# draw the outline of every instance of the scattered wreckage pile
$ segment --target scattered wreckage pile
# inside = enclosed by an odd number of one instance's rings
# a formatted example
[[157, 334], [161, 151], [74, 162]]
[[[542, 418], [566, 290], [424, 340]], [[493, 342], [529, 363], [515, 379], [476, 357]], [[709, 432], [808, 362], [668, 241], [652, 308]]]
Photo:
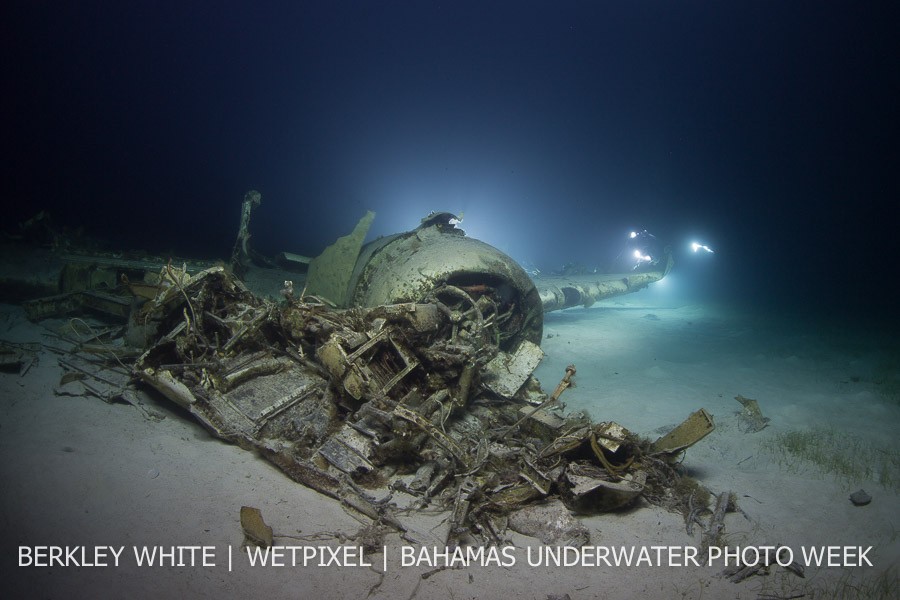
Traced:
[[[558, 400], [576, 372], [570, 365], [552, 396], [544, 394], [532, 373], [542, 355], [538, 346], [525, 338], [510, 346], [501, 326], [513, 310], [491, 286], [438, 285], [422, 302], [336, 310], [314, 297], [295, 297], [292, 285], [286, 285], [283, 302], [260, 299], [220, 266], [189, 276], [169, 266], [166, 287], [132, 314], [130, 329], [150, 335], [147, 350], [134, 362], [133, 374], [194, 415], [218, 437], [258, 451], [294, 479], [403, 534], [406, 530], [389, 498], [377, 501], [370, 490], [388, 488], [415, 496], [414, 508], [432, 507], [451, 511], [448, 544], [501, 542], [504, 528], [518, 526], [548, 543], [586, 544], [588, 532], [567, 514], [610, 511], [633, 503], [638, 497], [683, 513], [690, 525], [709, 512], [709, 494], [694, 481], [680, 476], [672, 465], [683, 450], [713, 430], [712, 418], [701, 409], [664, 437], [652, 443], [641, 440], [614, 422], [593, 423], [583, 414], [560, 415]], [[542, 510], [558, 505], [566, 525], [520, 509], [538, 504]]]
[[[142, 409], [129, 380], [140, 379], [192, 414], [218, 437], [259, 452], [294, 479], [416, 542], [397, 515], [407, 509], [450, 511], [447, 545], [501, 543], [506, 527], [553, 544], [581, 546], [589, 542], [588, 530], [569, 513], [591, 514], [629, 506], [640, 498], [683, 514], [688, 534], [699, 523], [703, 546], [717, 545], [725, 512], [736, 509], [728, 491], [715, 498], [694, 480], [679, 474], [675, 464], [684, 450], [714, 430], [711, 416], [702, 409], [655, 442], [640, 439], [615, 422], [594, 423], [583, 413], [563, 414], [559, 396], [574, 382], [575, 366], [568, 367], [552, 395], [546, 395], [532, 373], [541, 360], [542, 312], [588, 301], [559, 288], [543, 293], [512, 259], [454, 226], [460, 220], [448, 213], [431, 213], [416, 230], [362, 244], [374, 214], [366, 214], [353, 231], [310, 261], [305, 290], [298, 294], [287, 280], [278, 301], [252, 293], [233, 273], [246, 274], [253, 259], [248, 230], [250, 211], [260, 203], [257, 191], [246, 195], [231, 271], [217, 265], [152, 266], [152, 261], [91, 258], [66, 265], [60, 278], [63, 293], [23, 303], [32, 321], [89, 308], [128, 323], [121, 346], [111, 346], [112, 329], [70, 341], [73, 350], [56, 349], [67, 372], [61, 383], [76, 382], [102, 399], [121, 398]], [[638, 289], [651, 280], [625, 279], [602, 294]], [[23, 366], [26, 348], [10, 348], [9, 356]], [[413, 498], [412, 504], [398, 509], [393, 497]], [[104, 365], [98, 355], [114, 356]], [[569, 300], [547, 302], [560, 294]]]

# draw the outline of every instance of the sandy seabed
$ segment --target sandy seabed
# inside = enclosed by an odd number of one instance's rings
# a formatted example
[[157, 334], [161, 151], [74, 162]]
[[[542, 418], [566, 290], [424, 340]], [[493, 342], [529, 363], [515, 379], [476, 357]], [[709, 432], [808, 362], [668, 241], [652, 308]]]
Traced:
[[[515, 560], [441, 570], [421, 558], [418, 566], [403, 566], [404, 540], [389, 534], [383, 551], [353, 559], [354, 536], [363, 525], [337, 502], [299, 485], [254, 454], [218, 440], [163, 399], [149, 400], [148, 409], [166, 418], [153, 421], [128, 404], [107, 404], [90, 396], [57, 395], [62, 369], [46, 350], [26, 374], [0, 373], [0, 523], [3, 529], [0, 571], [8, 597], [54, 597], [485, 598], [682, 598], [873, 597], [882, 585], [896, 593], [900, 548], [900, 441], [900, 388], [890, 332], [863, 331], [844, 324], [760, 316], [712, 305], [675, 303], [648, 291], [593, 306], [546, 315], [542, 347], [547, 354], [536, 374], [552, 390], [569, 363], [577, 365], [577, 385], [563, 394], [568, 410], [586, 410], [594, 420], [612, 420], [651, 439], [702, 407], [715, 416], [716, 430], [686, 453], [683, 468], [715, 493], [734, 491], [744, 512], [727, 515], [725, 540], [733, 548], [787, 545], [802, 564], [804, 549], [841, 546], [840, 566], [806, 566], [804, 579], [779, 566], [735, 584], [722, 576], [723, 561], [695, 566], [684, 559], [684, 551], [699, 544], [699, 530], [688, 536], [683, 517], [641, 502], [629, 510], [584, 518], [594, 547], [655, 552], [653, 564], [619, 565], [529, 566], [526, 555], [543, 549], [540, 541], [510, 532], [508, 552]], [[282, 546], [347, 548], [340, 565], [252, 566], [241, 549], [240, 507], [258, 507]], [[832, 474], [788, 452], [781, 442], [789, 432], [810, 432], [829, 441], [825, 453], [849, 459], [851, 475]], [[30, 324], [19, 307], [0, 304], [0, 338], [16, 343], [45, 342], [55, 323]], [[738, 417], [737, 395], [755, 399], [771, 423], [760, 432], [745, 432]], [[406, 516], [417, 539], [440, 545], [441, 515]], [[134, 549], [174, 550], [184, 566], [137, 566]], [[68, 549], [68, 567], [49, 563], [47, 545]], [[867, 506], [853, 506], [848, 495], [863, 487], [873, 498]], [[104, 547], [123, 548], [117, 567], [111, 554]], [[658, 561], [658, 547], [669, 548]], [[18, 566], [33, 560], [42, 566]]]

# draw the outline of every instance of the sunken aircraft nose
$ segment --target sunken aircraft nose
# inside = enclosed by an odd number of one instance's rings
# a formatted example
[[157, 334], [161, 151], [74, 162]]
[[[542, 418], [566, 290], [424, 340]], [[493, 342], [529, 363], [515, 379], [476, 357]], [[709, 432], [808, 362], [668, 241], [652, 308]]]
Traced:
[[501, 350], [513, 349], [524, 339], [539, 345], [542, 336], [543, 312], [540, 296], [532, 280], [521, 266], [510, 257], [491, 245], [467, 236], [455, 225], [456, 217], [449, 213], [431, 213], [415, 230], [379, 238], [365, 245], [361, 244], [372, 218], [367, 214], [352, 234], [337, 241], [310, 264], [307, 293], [327, 298], [339, 306], [373, 307], [410, 302], [434, 302], [458, 322], [461, 336], [470, 330], [491, 327]]

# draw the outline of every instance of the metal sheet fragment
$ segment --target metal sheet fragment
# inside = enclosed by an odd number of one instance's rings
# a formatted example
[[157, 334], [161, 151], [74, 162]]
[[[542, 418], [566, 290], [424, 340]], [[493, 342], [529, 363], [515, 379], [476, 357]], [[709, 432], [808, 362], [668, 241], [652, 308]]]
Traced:
[[527, 340], [523, 340], [513, 353], [499, 352], [485, 367], [485, 385], [495, 393], [506, 398], [512, 398], [519, 390], [534, 371], [543, 357], [543, 352], [538, 345]]
[[670, 432], [656, 440], [651, 447], [652, 452], [674, 455], [691, 446], [713, 431], [715, 427], [712, 416], [704, 408], [692, 413], [689, 417]]
[[[562, 413], [558, 396], [571, 385], [576, 370], [571, 364], [551, 397], [544, 394], [532, 373], [541, 359], [539, 311], [535, 317], [531, 286], [520, 282], [510, 289], [505, 278], [518, 276], [509, 266], [491, 262], [498, 256], [488, 252], [489, 279], [476, 279], [468, 267], [443, 276], [439, 271], [423, 271], [419, 279], [376, 283], [367, 269], [360, 280], [383, 291], [392, 286], [420, 290], [401, 303], [338, 309], [307, 295], [285, 294], [279, 302], [258, 298], [219, 266], [192, 275], [188, 267], [162, 266], [155, 281], [132, 285], [145, 304], [129, 314], [130, 329], [142, 329], [148, 346], [134, 364], [133, 375], [184, 408], [217, 436], [260, 452], [292, 478], [406, 534], [406, 526], [392, 514], [390, 504], [377, 502], [365, 489], [388, 484], [413, 495], [417, 506], [451, 510], [449, 543], [500, 543], [506, 516], [539, 501], [592, 513], [620, 506], [641, 493], [643, 467], [633, 463], [637, 457], [664, 463], [657, 457], [634, 452], [634, 440], [623, 427]], [[440, 218], [403, 237], [402, 246], [381, 245], [380, 265], [394, 252], [453, 246], [478, 255], [482, 244], [446, 242], [464, 238], [448, 229]], [[586, 531], [568, 528], [563, 534], [544, 537], [569, 543], [587, 542]]]

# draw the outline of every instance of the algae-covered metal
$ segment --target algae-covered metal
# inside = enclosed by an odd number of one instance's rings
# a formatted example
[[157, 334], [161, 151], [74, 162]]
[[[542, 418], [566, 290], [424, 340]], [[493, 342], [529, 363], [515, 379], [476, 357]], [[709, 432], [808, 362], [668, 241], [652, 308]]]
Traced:
[[[286, 279], [278, 301], [256, 295], [233, 274], [218, 266], [202, 270], [156, 264], [138, 277], [121, 269], [113, 271], [128, 324], [124, 338], [145, 350], [133, 366], [133, 375], [188, 411], [216, 435], [259, 452], [294, 479], [415, 540], [388, 502], [377, 502], [365, 489], [388, 488], [411, 498], [410, 508], [438, 507], [447, 511], [446, 543], [500, 543], [506, 526], [557, 543], [588, 544], [588, 531], [572, 520], [569, 511], [590, 513], [626, 507], [641, 497], [662, 505], [696, 511], [699, 507], [671, 492], [679, 477], [669, 460], [713, 429], [712, 418], [701, 409], [673, 433], [650, 445], [614, 422], [593, 423], [586, 415], [560, 411], [559, 397], [572, 383], [577, 369], [571, 364], [549, 398], [532, 375], [543, 355], [540, 346], [544, 311], [586, 302], [592, 291], [576, 294], [559, 289], [564, 301], [548, 305], [525, 270], [491, 245], [466, 237], [449, 213], [430, 214], [417, 229], [362, 245], [373, 216], [370, 212], [352, 232], [312, 262], [304, 293], [297, 295], [292, 281]], [[619, 281], [613, 276], [604, 294], [646, 285], [658, 275], [634, 273]], [[35, 305], [35, 311], [72, 310], [66, 300]], [[550, 514], [556, 527], [542, 521]]]
[[[416, 230], [380, 238], [361, 247], [355, 261], [351, 261], [372, 218], [369, 212], [351, 234], [340, 240], [341, 253], [331, 249], [313, 261], [307, 286], [309, 293], [317, 295], [322, 291], [337, 306], [371, 307], [410, 302], [435, 302], [453, 322], [462, 323], [474, 315], [473, 327], [490, 328], [500, 348], [506, 350], [516, 348], [523, 339], [540, 344], [543, 324], [541, 300], [534, 283], [522, 267], [511, 258], [489, 244], [466, 236], [456, 225], [456, 217], [448, 213], [434, 213], [425, 218]], [[472, 333], [459, 326], [456, 333], [463, 338]], [[316, 269], [317, 263], [327, 259], [330, 268]], [[332, 254], [341, 254], [340, 261], [329, 259]]]
[[[531, 373], [540, 357], [539, 348], [526, 339], [508, 352], [500, 348], [501, 335], [489, 322], [501, 315], [491, 301], [466, 300], [448, 307], [442, 300], [345, 309], [290, 298], [278, 304], [256, 298], [222, 269], [211, 269], [175, 285], [177, 292], [147, 303], [142, 315], [158, 324], [155, 340], [134, 366], [135, 375], [190, 412], [217, 435], [258, 451], [295, 479], [409, 535], [390, 505], [376, 503], [363, 489], [387, 486], [411, 495], [414, 507], [437, 506], [449, 511], [446, 543], [498, 543], [505, 516], [540, 500], [561, 501], [571, 510], [587, 513], [616, 509], [633, 503], [650, 485], [654, 490], [677, 475], [624, 428], [613, 423], [592, 423], [583, 415], [546, 412], [570, 384], [576, 368], [570, 365], [553, 395], [536, 407], [529, 404]], [[499, 378], [498, 373], [508, 370], [516, 376]]]

